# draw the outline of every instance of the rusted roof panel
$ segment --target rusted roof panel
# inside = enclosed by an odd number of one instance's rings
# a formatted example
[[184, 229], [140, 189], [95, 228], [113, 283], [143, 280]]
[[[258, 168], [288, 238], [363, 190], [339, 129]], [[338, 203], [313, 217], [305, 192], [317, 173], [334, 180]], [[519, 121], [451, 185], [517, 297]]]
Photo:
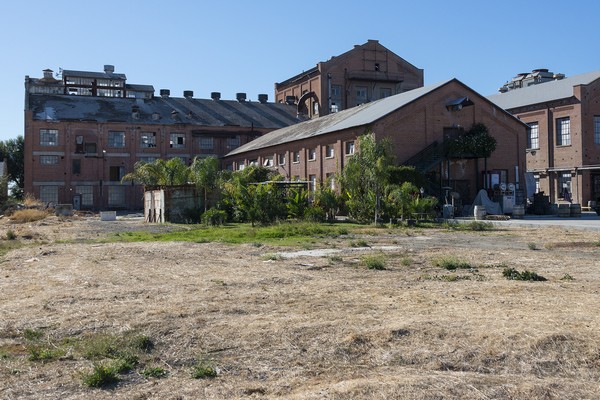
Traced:
[[[275, 103], [241, 102], [230, 100], [222, 100], [164, 97], [155, 97], [151, 99], [142, 99], [59, 95], [31, 94], [29, 98], [29, 106], [33, 113], [34, 120], [67, 121], [73, 121], [84, 120], [102, 122], [113, 122], [117, 121], [134, 124], [154, 124], [158, 125], [173, 124], [187, 124], [201, 126], [236, 126], [254, 128], [279, 129], [299, 122], [296, 107], [285, 104]], [[136, 106], [139, 114], [138, 118], [133, 117], [132, 106]], [[159, 118], [152, 118], [154, 113]]]

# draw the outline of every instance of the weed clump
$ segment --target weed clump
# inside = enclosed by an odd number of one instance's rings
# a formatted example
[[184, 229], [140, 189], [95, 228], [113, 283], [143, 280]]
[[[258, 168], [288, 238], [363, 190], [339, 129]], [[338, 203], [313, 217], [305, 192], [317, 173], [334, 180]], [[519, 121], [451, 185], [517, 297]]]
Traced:
[[472, 268], [470, 264], [464, 261], [460, 260], [455, 257], [451, 256], [445, 256], [447, 257], [442, 257], [433, 261], [435, 266], [443, 268], [447, 270], [468, 269]]
[[205, 361], [200, 361], [193, 367], [192, 372], [192, 377], [195, 379], [209, 379], [217, 377], [217, 370], [211, 365]]
[[367, 255], [362, 258], [362, 262], [368, 269], [377, 270], [384, 270], [386, 269], [386, 265], [385, 256], [382, 254], [374, 254], [372, 255]]
[[510, 280], [531, 281], [546, 281], [547, 279], [542, 276], [537, 274], [537, 273], [526, 270], [522, 272], [520, 272], [514, 268], [505, 268], [503, 271], [503, 276]]
[[84, 385], [91, 387], [97, 388], [101, 387], [118, 382], [119, 380], [117, 372], [113, 366], [106, 365], [96, 364], [91, 372], [83, 375], [83, 381]]
[[160, 367], [146, 367], [142, 372], [143, 375], [147, 378], [161, 378], [167, 375], [167, 371]]

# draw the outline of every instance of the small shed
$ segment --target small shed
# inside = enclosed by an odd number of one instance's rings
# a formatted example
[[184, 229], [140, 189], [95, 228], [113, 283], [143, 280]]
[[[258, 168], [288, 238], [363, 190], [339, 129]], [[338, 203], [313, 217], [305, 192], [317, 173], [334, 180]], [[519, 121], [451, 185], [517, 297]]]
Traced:
[[176, 223], [187, 223], [198, 222], [202, 209], [202, 197], [197, 189], [194, 185], [180, 185], [181, 186], [146, 187], [144, 194], [144, 208], [145, 222], [156, 223], [163, 223], [167, 222]]

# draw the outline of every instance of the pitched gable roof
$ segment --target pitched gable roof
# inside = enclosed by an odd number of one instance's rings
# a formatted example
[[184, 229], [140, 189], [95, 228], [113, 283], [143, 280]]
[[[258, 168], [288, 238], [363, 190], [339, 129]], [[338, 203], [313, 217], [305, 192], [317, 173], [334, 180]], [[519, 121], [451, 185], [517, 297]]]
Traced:
[[227, 155], [232, 155], [299, 140], [366, 125], [373, 123], [380, 119], [454, 80], [443, 81], [444, 82], [415, 89], [369, 103], [307, 121], [291, 126], [273, 131], [258, 138], [232, 151]]
[[504, 109], [509, 109], [567, 98], [574, 96], [574, 92], [573, 87], [579, 85], [586, 85], [600, 79], [600, 70], [591, 72], [562, 79], [529, 86], [524, 88], [514, 89], [504, 93], [495, 94], [487, 97], [487, 99]]

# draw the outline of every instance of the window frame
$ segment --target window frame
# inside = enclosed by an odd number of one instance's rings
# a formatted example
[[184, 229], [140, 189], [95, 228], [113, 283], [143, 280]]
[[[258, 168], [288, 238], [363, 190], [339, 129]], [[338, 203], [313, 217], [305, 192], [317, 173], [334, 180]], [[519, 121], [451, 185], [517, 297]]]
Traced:
[[594, 143], [596, 144], [600, 144], [600, 115], [596, 115], [593, 117], [594, 131]]
[[210, 136], [201, 136], [199, 142], [199, 148], [202, 150], [213, 150], [214, 148], [214, 137]]
[[[54, 147], [59, 145], [59, 130], [57, 129], [49, 129], [43, 128], [45, 129], [40, 129], [40, 145], [43, 146], [50, 146]], [[51, 140], [52, 136], [55, 140]]]
[[294, 151], [293, 153], [293, 157], [292, 161], [294, 164], [299, 163], [300, 163], [301, 160], [300, 155], [300, 151]]
[[310, 148], [308, 151], [308, 161], [316, 161], [317, 157], [317, 148]]
[[109, 207], [122, 207], [126, 206], [125, 195], [125, 187], [120, 185], [109, 185], [108, 188], [107, 201]]
[[123, 131], [110, 131], [109, 130], [108, 135], [107, 147], [112, 148], [125, 148], [126, 141], [125, 132]]
[[[40, 193], [40, 201], [47, 204], [51, 203], [58, 204], [59, 185], [42, 185], [39, 187]], [[50, 199], [48, 198], [53, 197]]]
[[345, 150], [345, 154], [346, 156], [350, 156], [355, 154], [355, 141], [353, 140], [351, 141], [346, 141], [344, 146]]
[[571, 144], [570, 120], [570, 117], [564, 117], [560, 118], [556, 118], [555, 129], [556, 127], [556, 146], [570, 146]]
[[[529, 128], [528, 127], [527, 138], [527, 149], [536, 150], [540, 149], [539, 144], [539, 124], [536, 120], [535, 122], [531, 122], [527, 124]], [[534, 131], [536, 135], [534, 137]]]
[[[55, 155], [40, 155], [39, 158], [39, 164], [43, 166], [54, 166], [59, 165], [59, 156]], [[54, 162], [50, 162], [51, 159]]]
[[81, 206], [84, 207], [93, 207], [94, 186], [90, 185], [78, 185], [76, 186], [75, 187], [75, 193], [81, 196]]
[[329, 159], [334, 157], [335, 156], [335, 152], [334, 145], [326, 145], [325, 154], [325, 158]]

